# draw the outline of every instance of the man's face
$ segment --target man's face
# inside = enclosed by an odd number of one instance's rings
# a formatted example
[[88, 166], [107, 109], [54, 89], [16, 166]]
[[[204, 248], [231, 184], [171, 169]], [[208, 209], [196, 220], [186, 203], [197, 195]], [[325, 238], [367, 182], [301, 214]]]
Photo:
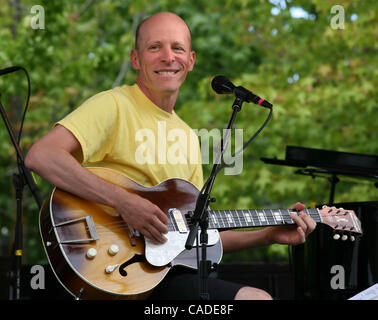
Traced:
[[134, 68], [139, 71], [138, 78], [139, 82], [152, 93], [159, 96], [177, 93], [179, 88], [185, 80], [187, 73], [193, 69], [195, 58], [195, 54], [191, 49], [191, 43], [190, 34], [188, 29], [184, 22], [173, 16], [163, 16], [154, 17], [142, 25], [138, 41], [138, 49], [131, 52], [131, 61]]

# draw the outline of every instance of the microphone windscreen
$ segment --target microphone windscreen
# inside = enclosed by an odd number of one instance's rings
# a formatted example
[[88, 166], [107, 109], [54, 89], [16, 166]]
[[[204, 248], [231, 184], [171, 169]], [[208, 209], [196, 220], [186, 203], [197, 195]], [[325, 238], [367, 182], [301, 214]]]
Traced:
[[211, 84], [213, 90], [219, 94], [226, 94], [233, 93], [235, 87], [230, 80], [226, 77], [222, 75], [217, 75], [219, 76], [214, 77]]

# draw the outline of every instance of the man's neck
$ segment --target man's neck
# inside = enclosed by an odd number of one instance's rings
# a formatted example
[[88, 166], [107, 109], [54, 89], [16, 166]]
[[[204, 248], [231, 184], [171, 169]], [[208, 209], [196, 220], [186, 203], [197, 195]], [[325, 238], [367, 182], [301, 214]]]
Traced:
[[156, 105], [163, 110], [171, 114], [172, 114], [178, 95], [178, 91], [173, 93], [167, 93], [166, 95], [158, 94], [154, 94], [154, 92], [150, 90], [146, 87], [139, 81], [137, 81], [137, 84], [140, 90]]

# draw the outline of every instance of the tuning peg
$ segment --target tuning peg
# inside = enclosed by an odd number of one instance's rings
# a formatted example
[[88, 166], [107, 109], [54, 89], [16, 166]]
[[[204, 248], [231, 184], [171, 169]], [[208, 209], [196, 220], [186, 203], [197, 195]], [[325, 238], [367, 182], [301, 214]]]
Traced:
[[340, 235], [336, 233], [335, 235], [334, 233], [333, 239], [335, 240], [339, 240], [340, 239]]
[[346, 241], [348, 238], [348, 236], [347, 235], [343, 235], [341, 238], [342, 241]]

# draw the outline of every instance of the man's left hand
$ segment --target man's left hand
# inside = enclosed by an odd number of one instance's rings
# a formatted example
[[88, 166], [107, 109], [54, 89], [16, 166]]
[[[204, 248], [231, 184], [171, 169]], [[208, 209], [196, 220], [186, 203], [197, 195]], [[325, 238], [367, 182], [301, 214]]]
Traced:
[[307, 214], [303, 210], [306, 208], [303, 204], [299, 202], [288, 208], [298, 210], [298, 213], [290, 213], [290, 218], [297, 224], [295, 225], [274, 227], [269, 227], [267, 231], [272, 243], [295, 245], [301, 244], [305, 242], [308, 235], [314, 230], [316, 226], [316, 222]]

